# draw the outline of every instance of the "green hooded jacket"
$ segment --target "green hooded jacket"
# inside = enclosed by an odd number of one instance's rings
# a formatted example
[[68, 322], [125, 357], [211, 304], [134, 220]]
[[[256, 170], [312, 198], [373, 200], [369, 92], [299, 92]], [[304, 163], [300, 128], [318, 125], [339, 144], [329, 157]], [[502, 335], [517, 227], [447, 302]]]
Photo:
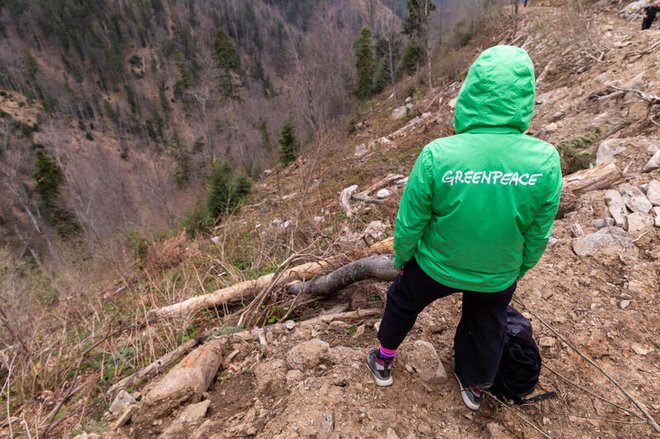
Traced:
[[506, 289], [538, 262], [546, 247], [559, 204], [562, 181], [559, 155], [552, 145], [523, 134], [530, 125], [535, 103], [535, 81], [533, 64], [525, 50], [511, 46], [497, 46], [484, 51], [471, 67], [457, 98], [454, 123], [457, 135], [436, 140], [424, 147], [412, 170], [399, 207], [394, 234], [395, 268], [401, 268], [414, 257], [423, 271], [439, 283], [462, 290], [481, 292], [496, 292]]

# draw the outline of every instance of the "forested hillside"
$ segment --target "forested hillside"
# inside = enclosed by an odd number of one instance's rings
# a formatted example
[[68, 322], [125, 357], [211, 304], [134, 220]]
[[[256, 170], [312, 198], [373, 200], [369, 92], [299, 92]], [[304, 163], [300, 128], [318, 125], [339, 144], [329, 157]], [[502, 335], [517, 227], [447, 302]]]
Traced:
[[[209, 208], [207, 188], [210, 175], [236, 200], [263, 170], [274, 165], [280, 155], [280, 135], [285, 126], [293, 135], [294, 158], [305, 147], [333, 131], [341, 137], [354, 110], [356, 90], [354, 40], [365, 25], [374, 37], [374, 85], [356, 94], [363, 98], [380, 92], [385, 86], [407, 74], [420, 74], [423, 63], [459, 20], [461, 26], [473, 26], [476, 15], [488, 1], [440, 2], [429, 13], [429, 33], [401, 32], [409, 6], [405, 0], [332, 1], [230, 0], [50, 1], [7, 0], [0, 5], [0, 100], [2, 141], [0, 159], [0, 183], [4, 195], [0, 204], [0, 243], [8, 243], [19, 257], [58, 263], [82, 254], [89, 258], [104, 249], [116, 257], [127, 242], [187, 223], [199, 229], [235, 207], [234, 201]], [[425, 2], [412, 2], [421, 9]]]

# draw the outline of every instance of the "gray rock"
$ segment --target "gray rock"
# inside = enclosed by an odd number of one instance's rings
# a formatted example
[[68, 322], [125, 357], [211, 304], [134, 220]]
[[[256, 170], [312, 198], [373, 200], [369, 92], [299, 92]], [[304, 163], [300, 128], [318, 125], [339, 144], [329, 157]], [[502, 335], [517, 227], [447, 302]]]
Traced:
[[645, 80], [644, 82], [645, 71], [644, 71], [634, 77], [625, 84], [624, 84], [622, 88], [627, 89], [632, 89], [643, 90], [645, 87]]
[[288, 386], [290, 386], [303, 380], [304, 379], [304, 375], [300, 370], [294, 369], [289, 371], [286, 374], [286, 382]]
[[287, 364], [289, 368], [303, 370], [313, 368], [319, 365], [323, 356], [327, 353], [330, 347], [328, 343], [317, 338], [315, 338], [292, 347], [287, 354]]
[[407, 113], [412, 112], [412, 111], [414, 107], [412, 103], [407, 103], [405, 106]]
[[652, 204], [656, 206], [660, 206], [660, 181], [656, 180], [653, 180], [649, 182], [646, 192], [646, 195], [648, 199]]
[[647, 5], [647, 0], [638, 0], [630, 3], [622, 10], [621, 9], [621, 14], [625, 17], [629, 19], [636, 19], [640, 16], [642, 8]]
[[627, 229], [630, 234], [634, 236], [638, 236], [646, 231], [651, 228], [654, 224], [654, 219], [649, 215], [637, 212], [634, 212], [628, 216], [627, 221]]
[[546, 337], [541, 337], [539, 341], [539, 345], [542, 347], [551, 347], [555, 346], [556, 342], [555, 338], [548, 336], [544, 336]]
[[408, 96], [405, 100], [405, 104], [408, 104], [412, 102], [412, 97]]
[[600, 229], [604, 227], [610, 227], [615, 225], [615, 221], [611, 218], [603, 218], [601, 219], [596, 219], [592, 221], [592, 225], [597, 229]]
[[487, 423], [486, 430], [487, 430], [489, 439], [508, 439], [513, 436], [503, 427], [497, 423], [493, 422]]
[[405, 117], [407, 113], [407, 109], [406, 106], [402, 106], [394, 109], [391, 115], [391, 119], [397, 120], [401, 119]]
[[377, 220], [369, 223], [363, 234], [365, 241], [370, 245], [376, 242], [380, 241], [385, 238], [386, 234], [386, 225], [381, 221]]
[[323, 422], [322, 427], [327, 433], [331, 433], [334, 429], [335, 425], [335, 422], [334, 413], [326, 410], [323, 415]]
[[587, 235], [581, 238], [574, 239], [572, 243], [573, 250], [578, 256], [583, 257], [592, 255], [603, 249], [613, 249], [618, 251], [623, 249], [632, 245], [632, 240], [624, 230], [618, 227], [610, 227], [601, 229], [595, 233]]
[[392, 194], [391, 193], [388, 189], [384, 188], [382, 189], [381, 189], [376, 193], [376, 197], [380, 199], [383, 199], [388, 197]]
[[627, 211], [623, 199], [621, 195], [618, 191], [614, 190], [607, 190], [605, 193], [605, 198], [610, 214], [615, 222], [616, 226], [621, 227], [625, 225], [626, 221]]
[[652, 211], [655, 216], [655, 225], [656, 227], [660, 227], [660, 207], [656, 206], [657, 207], [654, 207]]
[[447, 380], [447, 374], [440, 360], [436, 350], [430, 342], [421, 340], [414, 341], [413, 349], [407, 356], [407, 365], [411, 367], [414, 372], [417, 373], [421, 380], [425, 382], [443, 382]]
[[632, 300], [627, 300], [625, 299], [620, 301], [619, 305], [621, 309], [625, 309], [630, 305], [631, 301]]
[[360, 158], [358, 157], [362, 157], [367, 154], [368, 150], [366, 144], [363, 143], [358, 145], [355, 148], [354, 156]]
[[272, 386], [276, 386], [284, 383], [286, 376], [287, 369], [285, 360], [280, 359], [276, 359], [269, 362], [261, 363], [254, 368], [254, 372], [257, 383], [257, 389], [262, 390]]
[[653, 206], [640, 189], [630, 184], [626, 183], [621, 185], [619, 188], [625, 205], [633, 212], [648, 213]]
[[544, 128], [545, 132], [550, 133], [555, 131], [559, 128], [557, 123], [549, 123], [551, 124], [547, 124]]
[[646, 164], [643, 168], [644, 173], [645, 172], [649, 172], [654, 170], [660, 168], [660, 150], [658, 150]]
[[188, 405], [167, 428], [160, 437], [160, 439], [178, 438], [187, 436], [188, 430], [195, 427], [200, 424], [202, 420], [206, 415], [211, 401], [209, 399], [195, 404]]
[[580, 237], [584, 235], [584, 232], [580, 224], [576, 223], [575, 223], [570, 226], [570, 228], [571, 232], [574, 237]]
[[596, 164], [599, 164], [607, 162], [616, 163], [615, 156], [625, 150], [625, 148], [622, 144], [622, 139], [608, 139], [600, 143], [597, 152], [596, 160]]
[[127, 392], [125, 390], [121, 390], [115, 398], [110, 406], [109, 411], [111, 414], [116, 415], [123, 413], [129, 405], [135, 403], [135, 398]]

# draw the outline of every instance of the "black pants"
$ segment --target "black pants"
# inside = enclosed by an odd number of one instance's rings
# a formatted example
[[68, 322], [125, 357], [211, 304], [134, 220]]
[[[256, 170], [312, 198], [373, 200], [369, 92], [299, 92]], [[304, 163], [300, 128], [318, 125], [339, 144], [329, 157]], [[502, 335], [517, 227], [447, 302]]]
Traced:
[[644, 30], [650, 29], [651, 26], [654, 20], [654, 18], [649, 19], [648, 17], [646, 18], [644, 18], [642, 22], [642, 26], [641, 29]]
[[[462, 304], [462, 313], [454, 339], [455, 361], [454, 369], [463, 384], [487, 388], [492, 385], [502, 356], [506, 331], [506, 310], [516, 288], [516, 282], [501, 292], [485, 293], [463, 291]], [[388, 290], [386, 306], [378, 334], [378, 338], [382, 346], [389, 349], [397, 349], [413, 326], [419, 313], [428, 305], [434, 301], [460, 291], [437, 282], [428, 276], [413, 259], [404, 268], [404, 275], [397, 277]]]

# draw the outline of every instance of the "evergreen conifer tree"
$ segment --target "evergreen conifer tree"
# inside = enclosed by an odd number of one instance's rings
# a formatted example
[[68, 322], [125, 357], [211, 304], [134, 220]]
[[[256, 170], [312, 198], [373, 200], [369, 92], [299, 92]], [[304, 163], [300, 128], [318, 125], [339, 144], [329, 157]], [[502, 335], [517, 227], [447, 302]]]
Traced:
[[374, 57], [372, 43], [372, 31], [367, 27], [363, 27], [359, 36], [354, 45], [356, 62], [357, 78], [356, 96], [360, 99], [366, 99], [372, 94], [374, 70]]
[[216, 67], [221, 70], [220, 79], [220, 86], [222, 95], [229, 98], [235, 98], [235, 85], [232, 79], [232, 73], [240, 74], [240, 57], [236, 47], [230, 36], [226, 33], [224, 29], [218, 29], [214, 35], [213, 46], [213, 57]]
[[432, 0], [408, 0], [408, 16], [404, 19], [402, 33], [409, 37], [409, 42], [404, 52], [404, 65], [408, 71], [412, 70], [413, 65], [415, 71], [419, 71], [419, 63], [425, 59], [425, 48], [427, 57], [429, 54], [428, 39], [428, 24], [430, 20], [432, 12], [436, 10], [436, 7]]
[[293, 125], [291, 121], [287, 121], [282, 128], [280, 135], [278, 140], [280, 145], [280, 160], [282, 164], [287, 165], [291, 163], [296, 160], [297, 154], [297, 142], [293, 130]]

